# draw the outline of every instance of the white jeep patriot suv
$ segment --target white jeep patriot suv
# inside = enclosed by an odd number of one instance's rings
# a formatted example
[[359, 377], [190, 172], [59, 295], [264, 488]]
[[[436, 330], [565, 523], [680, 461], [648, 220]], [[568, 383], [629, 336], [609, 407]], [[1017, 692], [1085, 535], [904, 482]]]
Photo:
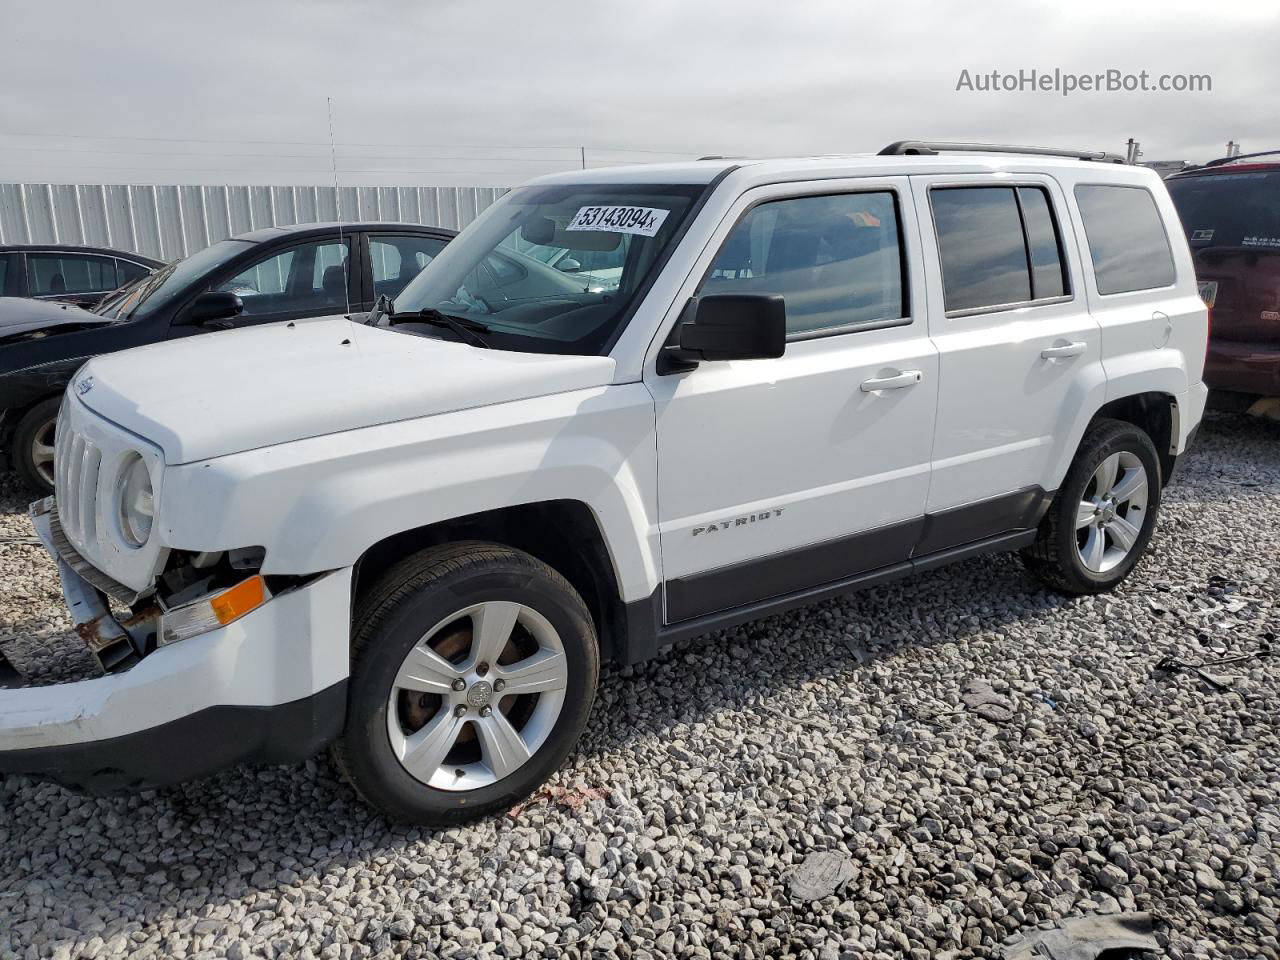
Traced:
[[535, 180], [495, 202], [395, 298], [367, 315], [301, 320], [172, 341], [91, 360], [68, 388], [57, 427], [57, 496], [32, 505], [35, 527], [57, 561], [71, 614], [104, 675], [64, 684], [0, 689], [0, 770], [35, 773], [86, 789], [119, 790], [177, 782], [238, 762], [296, 762], [331, 742], [336, 761], [363, 798], [397, 820], [443, 825], [505, 808], [545, 781], [573, 748], [591, 710], [600, 662], [638, 663], [675, 640], [993, 550], [1016, 550], [1053, 589], [1080, 594], [1111, 589], [1132, 571], [1152, 536], [1162, 491], [1203, 414], [1207, 320], [1178, 218], [1158, 176], [1105, 155], [954, 144], [896, 143], [877, 155], [771, 160], [727, 159], [577, 172]]

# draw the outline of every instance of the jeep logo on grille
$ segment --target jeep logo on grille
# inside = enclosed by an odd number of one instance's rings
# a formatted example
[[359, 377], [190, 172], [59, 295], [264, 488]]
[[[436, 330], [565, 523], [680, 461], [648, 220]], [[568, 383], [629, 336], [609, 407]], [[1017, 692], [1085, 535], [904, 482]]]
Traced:
[[94, 386], [94, 378], [91, 376], [87, 376], [76, 382], [76, 390], [79, 396], [83, 396], [89, 392]]

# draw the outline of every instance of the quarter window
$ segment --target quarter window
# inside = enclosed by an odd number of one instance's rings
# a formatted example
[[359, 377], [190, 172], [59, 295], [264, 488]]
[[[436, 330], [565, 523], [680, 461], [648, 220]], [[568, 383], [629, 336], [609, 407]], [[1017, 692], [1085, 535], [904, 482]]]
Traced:
[[119, 284], [123, 286], [151, 273], [150, 269], [134, 262], [121, 259], [116, 259], [116, 266]]
[[903, 286], [902, 248], [896, 202], [890, 191], [789, 198], [762, 203], [750, 209], [730, 232], [699, 291], [701, 295], [728, 294], [781, 295], [785, 300], [788, 334], [799, 335], [903, 319], [908, 315]]
[[1175, 272], [1170, 246], [1153, 198], [1145, 188], [1113, 185], [1078, 185], [1074, 191], [1084, 224], [1099, 294], [1107, 295], [1168, 286], [1174, 284]]

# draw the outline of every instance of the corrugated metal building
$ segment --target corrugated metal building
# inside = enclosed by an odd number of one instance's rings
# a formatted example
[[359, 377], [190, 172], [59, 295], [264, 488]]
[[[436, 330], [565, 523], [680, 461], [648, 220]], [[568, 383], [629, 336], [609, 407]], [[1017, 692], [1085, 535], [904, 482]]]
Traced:
[[265, 226], [332, 220], [368, 221], [411, 222], [461, 229], [506, 190], [489, 187], [363, 187], [253, 186], [69, 185], [0, 183], [0, 243], [68, 243], [111, 247], [167, 260], [179, 259], [218, 240]]

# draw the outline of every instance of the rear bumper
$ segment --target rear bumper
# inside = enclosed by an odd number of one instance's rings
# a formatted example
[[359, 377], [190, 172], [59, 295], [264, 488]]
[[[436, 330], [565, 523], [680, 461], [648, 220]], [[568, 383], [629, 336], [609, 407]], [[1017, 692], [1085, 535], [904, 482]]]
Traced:
[[1211, 389], [1263, 396], [1280, 396], [1280, 345], [1273, 343], [1253, 343], [1211, 339], [1206, 359], [1204, 380]]
[[[149, 788], [199, 777], [240, 762], [290, 762], [304, 759], [341, 733], [345, 714], [345, 687], [349, 664], [348, 634], [351, 570], [337, 570], [272, 598], [267, 604], [225, 627], [160, 648], [125, 669], [96, 678], [46, 686], [0, 688], [0, 772], [32, 774], [94, 792]], [[93, 593], [94, 588], [59, 561], [68, 602]]]

